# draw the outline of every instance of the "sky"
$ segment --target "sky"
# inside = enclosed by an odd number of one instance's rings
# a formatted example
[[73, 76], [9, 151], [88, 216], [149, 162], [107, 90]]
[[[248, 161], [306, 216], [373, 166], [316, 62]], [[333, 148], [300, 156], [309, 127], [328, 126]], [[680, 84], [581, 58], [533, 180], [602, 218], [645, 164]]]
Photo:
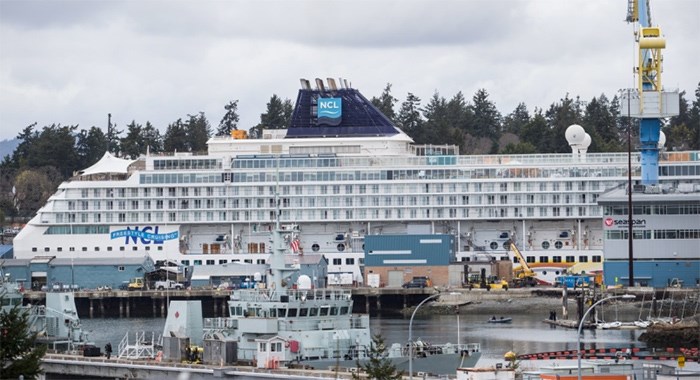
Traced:
[[[108, 112], [120, 130], [133, 120], [142, 125], [149, 121], [163, 133], [169, 123], [203, 111], [215, 131], [224, 114], [224, 105], [238, 99], [239, 130], [257, 125], [272, 95], [295, 102], [300, 78], [345, 78], [367, 98], [378, 96], [389, 82], [400, 105], [410, 91], [425, 103], [437, 92], [448, 100], [460, 90], [469, 101], [478, 89], [485, 89], [500, 112], [506, 116], [522, 101], [531, 113], [535, 107], [545, 108], [569, 94], [587, 100], [604, 94], [610, 98], [621, 89], [634, 86], [633, 69], [636, 57], [632, 24], [625, 23], [627, 0], [417, 0], [287, 1], [159, 0], [99, 1], [67, 0], [0, 0], [0, 140], [15, 138], [26, 126], [36, 122], [39, 128], [56, 123], [106, 129]], [[662, 80], [665, 88], [685, 90], [692, 101], [700, 79], [700, 0], [651, 0], [652, 23], [660, 26], [667, 39]]]

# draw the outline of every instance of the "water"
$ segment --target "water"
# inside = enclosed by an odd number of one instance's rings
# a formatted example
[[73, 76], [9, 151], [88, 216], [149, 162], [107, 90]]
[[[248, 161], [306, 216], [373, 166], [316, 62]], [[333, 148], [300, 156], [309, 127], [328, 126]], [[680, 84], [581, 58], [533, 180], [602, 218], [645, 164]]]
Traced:
[[[461, 343], [480, 343], [482, 351], [482, 358], [478, 365], [487, 365], [497, 362], [503, 362], [503, 354], [510, 351], [520, 354], [552, 351], [575, 350], [577, 342], [577, 333], [575, 329], [551, 326], [542, 322], [547, 311], [532, 313], [520, 313], [506, 316], [514, 318], [511, 324], [492, 324], [487, 322], [491, 314], [474, 313], [455, 315], [440, 315], [416, 316], [413, 321], [412, 334], [414, 339], [420, 339], [432, 343], [457, 343], [458, 334]], [[115, 349], [128, 331], [132, 333], [139, 331], [162, 333], [165, 318], [131, 318], [129, 319], [81, 319], [85, 331], [89, 332], [89, 338], [99, 347], [103, 347], [109, 341]], [[608, 348], [647, 347], [637, 339], [644, 330], [584, 330], [581, 340], [588, 348]], [[387, 344], [398, 342], [405, 343], [408, 339], [409, 318], [372, 317], [370, 325], [372, 334], [381, 334]], [[634, 320], [638, 315], [619, 315], [621, 321]]]

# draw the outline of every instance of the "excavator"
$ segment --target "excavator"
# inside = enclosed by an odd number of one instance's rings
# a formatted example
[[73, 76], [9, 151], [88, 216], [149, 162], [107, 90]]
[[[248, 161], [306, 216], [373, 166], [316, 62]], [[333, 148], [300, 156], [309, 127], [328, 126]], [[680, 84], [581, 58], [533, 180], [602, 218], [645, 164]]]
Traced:
[[507, 242], [509, 247], [513, 253], [515, 258], [519, 261], [520, 267], [514, 269], [513, 287], [518, 287], [535, 286], [539, 283], [536, 278], [535, 272], [530, 268], [525, 259], [513, 241], [511, 239]]

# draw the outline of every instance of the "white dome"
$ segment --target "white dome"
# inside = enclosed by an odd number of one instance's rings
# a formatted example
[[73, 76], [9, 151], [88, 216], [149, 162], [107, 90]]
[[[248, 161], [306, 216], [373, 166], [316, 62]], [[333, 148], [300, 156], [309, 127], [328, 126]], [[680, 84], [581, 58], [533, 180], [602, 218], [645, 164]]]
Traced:
[[660, 131], [658, 144], [658, 148], [661, 149], [663, 148], [666, 142], [666, 138], [665, 134], [661, 131]]
[[262, 280], [262, 276], [260, 272], [255, 272], [253, 276], [254, 280], [254, 281], [259, 282], [263, 281]]
[[309, 276], [305, 275], [300, 275], [297, 281], [297, 288], [300, 289], [311, 289], [312, 287], [311, 280]]
[[574, 124], [567, 128], [565, 133], [565, 137], [570, 145], [575, 145], [580, 144], [584, 141], [585, 137], [585, 130], [580, 125]]
[[582, 143], [581, 144], [582, 148], [588, 148], [590, 145], [592, 141], [592, 140], [589, 134], [587, 133], [585, 133], [584, 139]]

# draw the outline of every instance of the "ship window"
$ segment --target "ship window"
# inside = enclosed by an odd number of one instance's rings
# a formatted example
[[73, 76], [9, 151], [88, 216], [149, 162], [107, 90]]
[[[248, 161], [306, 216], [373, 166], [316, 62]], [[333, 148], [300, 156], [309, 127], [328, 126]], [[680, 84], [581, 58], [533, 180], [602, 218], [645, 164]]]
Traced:
[[346, 261], [346, 265], [354, 265], [354, 258], [347, 258]]
[[100, 251], [100, 247], [96, 247], [94, 248], [95, 252], [96, 252]]
[[526, 258], [526, 262], [529, 263], [534, 263], [536, 262], [535, 257], [536, 256], [527, 256]]
[[569, 263], [574, 263], [575, 261], [575, 256], [566, 256], [566, 262]]
[[206, 260], [206, 265], [215, 265], [215, 260]]
[[228, 261], [229, 260], [219, 260], [219, 264], [226, 264]]
[[295, 308], [292, 308], [288, 309], [288, 317], [297, 317], [297, 309]]
[[124, 251], [126, 249], [124, 248], [126, 247], [122, 246], [118, 248], [120, 248], [120, 251]]
[[313, 307], [309, 309], [309, 316], [314, 317], [318, 316], [318, 308], [314, 307]]
[[74, 252], [75, 251], [75, 247], [70, 247], [69, 250], [70, 252]]
[[306, 308], [302, 308], [300, 309], [299, 310], [299, 317], [306, 317], [308, 314], [308, 309]]
[[138, 249], [138, 247], [137, 246], [133, 246], [132, 249], [133, 251], [137, 251]]
[[181, 261], [182, 265], [187, 266], [189, 266], [189, 260], [183, 260]]
[[162, 246], [158, 246], [157, 249], [158, 251], [162, 251], [163, 249], [163, 247]]
[[338, 315], [338, 308], [336, 306], [332, 306], [330, 310], [330, 315]]
[[542, 263], [546, 263], [550, 262], [548, 260], [548, 256], [540, 256], [539, 258], [539, 262]]
[[585, 263], [583, 262], [588, 262], [588, 257], [584, 255], [580, 255], [582, 256], [579, 256], [579, 262]]
[[594, 255], [592, 258], [592, 262], [602, 262], [602, 257], [599, 255]]
[[342, 263], [342, 259], [338, 258], [334, 258], [333, 261], [333, 265], [341, 265]]
[[83, 252], [87, 251], [87, 247], [82, 247], [82, 251], [85, 251]]
[[194, 260], [193, 265], [202, 265], [202, 260]]
[[45, 252], [49, 252], [50, 250], [50, 248], [49, 247], [45, 247], [44, 250]]
[[561, 263], [562, 261], [562, 257], [560, 256], [553, 256], [552, 259], [553, 262], [556, 263]]
[[62, 252], [62, 247], [57, 247], [57, 251], [60, 252]]
[[325, 306], [320, 308], [320, 316], [328, 316], [329, 314], [329, 306]]
[[151, 246], [150, 248], [150, 246], [146, 246], [145, 249], [146, 251], [150, 251]]
[[112, 246], [108, 246], [107, 248], [108, 249], [106, 250], [111, 252], [113, 249], [113, 247]]
[[36, 247], [32, 247], [32, 252], [37, 252], [37, 248]]
[[342, 306], [344, 307], [341, 307], [340, 311], [340, 315], [345, 315], [349, 313], [349, 308], [346, 306]]

